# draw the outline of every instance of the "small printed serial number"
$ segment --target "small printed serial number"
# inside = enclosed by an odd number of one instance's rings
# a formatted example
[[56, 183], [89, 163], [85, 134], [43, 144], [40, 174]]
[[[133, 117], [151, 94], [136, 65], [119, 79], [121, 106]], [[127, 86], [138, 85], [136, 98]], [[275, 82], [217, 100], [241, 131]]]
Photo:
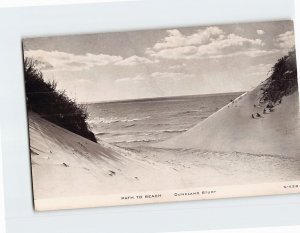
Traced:
[[300, 188], [300, 185], [284, 185], [283, 188], [286, 189], [296, 189]]

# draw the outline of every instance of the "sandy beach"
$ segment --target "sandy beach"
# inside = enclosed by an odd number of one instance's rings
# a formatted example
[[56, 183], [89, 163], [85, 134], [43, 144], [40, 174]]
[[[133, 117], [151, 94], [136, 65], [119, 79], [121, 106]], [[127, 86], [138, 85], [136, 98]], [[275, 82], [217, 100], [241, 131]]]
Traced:
[[[69, 198], [80, 198], [86, 196], [108, 196], [142, 192], [156, 192], [168, 190], [183, 190], [200, 187], [272, 183], [288, 181], [295, 181], [300, 179], [300, 169], [299, 146], [289, 147], [290, 143], [296, 145], [294, 140], [299, 140], [298, 117], [298, 91], [285, 98], [281, 104], [275, 107], [275, 111], [269, 114], [264, 114], [263, 118], [257, 119], [250, 119], [253, 111], [262, 111], [264, 106], [257, 103], [260, 88], [258, 87], [251, 92], [244, 94], [214, 114], [191, 129], [172, 139], [146, 147], [139, 147], [132, 149], [120, 148], [101, 141], [95, 143], [83, 138], [45, 120], [33, 113], [29, 113], [32, 168], [34, 180], [34, 192], [36, 200]], [[62, 201], [61, 209], [65, 206]]]

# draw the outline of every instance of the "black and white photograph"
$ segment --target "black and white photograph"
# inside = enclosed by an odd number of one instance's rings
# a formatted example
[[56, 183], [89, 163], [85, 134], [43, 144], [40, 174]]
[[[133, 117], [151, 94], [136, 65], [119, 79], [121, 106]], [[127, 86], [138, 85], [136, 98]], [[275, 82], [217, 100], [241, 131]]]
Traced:
[[24, 71], [34, 206], [37, 211], [140, 204], [252, 196], [300, 193], [300, 122], [294, 26], [292, 21], [270, 21], [221, 25], [179, 27], [158, 29], [27, 38], [23, 38]]

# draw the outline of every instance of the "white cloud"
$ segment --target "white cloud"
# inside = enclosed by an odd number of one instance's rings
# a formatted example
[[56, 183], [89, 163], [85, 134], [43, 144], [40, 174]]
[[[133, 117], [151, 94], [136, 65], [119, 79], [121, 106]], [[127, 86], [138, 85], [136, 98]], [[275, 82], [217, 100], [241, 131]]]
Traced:
[[266, 33], [262, 30], [257, 30], [257, 34], [260, 35], [262, 35]]
[[122, 60], [122, 56], [114, 56], [102, 54], [96, 54], [98, 55], [88, 53], [84, 55], [78, 55], [57, 51], [34, 50], [25, 51], [25, 57], [29, 57], [38, 60], [41, 70], [50, 70], [71, 71], [75, 71], [89, 69], [95, 66], [103, 66], [117, 62]]
[[214, 55], [207, 57], [202, 57], [205, 58], [211, 58], [216, 59], [232, 57], [242, 56], [246, 56], [254, 58], [256, 57], [270, 55], [275, 54], [280, 52], [281, 51], [277, 49], [269, 50], [265, 50], [253, 49], [249, 49], [251, 50], [240, 51], [227, 54]]
[[265, 44], [261, 39], [251, 39], [247, 38], [231, 33], [232, 34], [227, 34], [222, 30], [217, 27], [209, 27], [204, 30], [199, 30], [195, 33], [191, 35], [183, 35], [180, 31], [176, 30], [171, 30], [167, 31], [168, 35], [161, 41], [155, 44], [153, 47], [146, 50], [146, 54], [150, 56], [155, 58], [174, 59], [191, 59], [212, 58], [218, 56], [225, 56], [239, 52], [246, 52], [243, 54], [247, 55], [247, 52], [250, 51], [262, 50]]
[[155, 72], [151, 74], [151, 77], [158, 79], [162, 79], [179, 80], [186, 79], [194, 77], [194, 75], [192, 74], [181, 73], [171, 72]]
[[188, 64], [182, 63], [180, 64], [170, 66], [170, 69], [176, 70], [185, 68], [187, 65]]
[[139, 74], [135, 76], [131, 77], [127, 77], [114, 80], [116, 84], [122, 84], [122, 85], [126, 83], [126, 84], [130, 83], [131, 84], [136, 84], [142, 81], [144, 82], [146, 81], [150, 81], [150, 79], [156, 79], [156, 81], [163, 81], [168, 80], [177, 81], [194, 77], [194, 74], [190, 74], [177, 72], [155, 72], [151, 74]]
[[70, 53], [56, 51], [34, 50], [25, 51], [25, 57], [28, 57], [36, 59], [40, 68], [44, 71], [50, 70], [53, 71], [73, 71], [86, 70], [96, 66], [116, 65], [121, 66], [133, 66], [143, 64], [157, 63], [157, 60], [151, 60], [147, 58], [136, 56], [132, 56], [124, 59], [122, 56], [116, 56], [104, 54], [93, 54], [87, 53], [83, 55], [77, 55]]
[[147, 54], [153, 57], [157, 58], [172, 59], [176, 60], [177, 59], [190, 59], [197, 55], [197, 47], [195, 46], [186, 46], [184, 47], [180, 47], [164, 49], [157, 51], [150, 49], [147, 50], [146, 53]]
[[142, 64], [146, 64], [157, 63], [157, 61], [154, 61], [144, 57], [140, 57], [135, 55], [130, 57], [129, 57], [123, 60], [119, 61], [115, 63], [116, 65], [125, 66], [133, 66]]
[[143, 75], [141, 74], [139, 74], [133, 77], [129, 77], [117, 79], [114, 81], [117, 83], [131, 82], [135, 82], [144, 81], [145, 79]]
[[197, 32], [191, 35], [187, 36], [183, 35], [180, 31], [176, 29], [171, 30], [167, 30], [168, 36], [164, 38], [161, 42], [159, 42], [154, 45], [154, 49], [157, 50], [169, 48], [182, 47], [207, 43], [212, 39], [224, 34], [224, 33], [220, 28], [216, 27], [207, 27], [207, 28], [203, 30], [203, 29], [198, 30]]
[[177, 48], [179, 49], [172, 49], [164, 50], [157, 52], [154, 56], [167, 59], [175, 59], [173, 60], [180, 59], [190, 60], [193, 59], [219, 59], [228, 57], [245, 56], [251, 57], [255, 57], [274, 54], [280, 52], [280, 50], [276, 49], [271, 50], [257, 49], [251, 49], [228, 53], [216, 53], [218, 52], [212, 53], [207, 52], [205, 53], [201, 52], [201, 50], [197, 50], [197, 52], [192, 53], [188, 53], [187, 50], [182, 50], [182, 48]]
[[285, 49], [292, 49], [295, 45], [295, 41], [294, 32], [292, 31], [288, 31], [284, 33], [279, 35], [275, 38], [275, 43], [277, 47]]

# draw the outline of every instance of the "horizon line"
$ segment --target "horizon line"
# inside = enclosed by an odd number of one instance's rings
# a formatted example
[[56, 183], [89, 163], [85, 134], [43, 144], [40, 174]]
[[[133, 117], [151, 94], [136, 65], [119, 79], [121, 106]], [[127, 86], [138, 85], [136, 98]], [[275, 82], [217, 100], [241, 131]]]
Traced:
[[232, 94], [237, 93], [244, 93], [248, 91], [236, 91], [234, 92], [228, 92], [216, 93], [198, 94], [186, 95], [174, 96], [156, 97], [137, 98], [133, 99], [128, 99], [110, 100], [100, 101], [82, 102], [77, 103], [80, 104], [91, 104], [110, 103], [127, 102], [132, 102], [137, 101], [135, 102], [142, 101], [153, 100], [166, 99], [173, 98], [188, 97], [205, 96], [222, 95]]

